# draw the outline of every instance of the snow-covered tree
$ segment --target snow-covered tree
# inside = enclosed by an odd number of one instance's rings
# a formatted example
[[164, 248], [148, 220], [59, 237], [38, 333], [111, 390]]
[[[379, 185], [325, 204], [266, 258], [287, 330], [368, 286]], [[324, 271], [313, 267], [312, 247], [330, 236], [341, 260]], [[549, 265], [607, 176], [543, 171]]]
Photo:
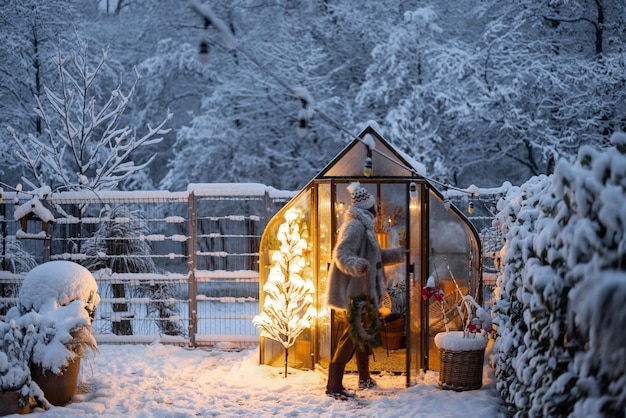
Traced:
[[111, 189], [148, 165], [155, 156], [137, 165], [134, 160], [137, 149], [160, 143], [162, 134], [167, 132], [165, 126], [171, 117], [170, 113], [155, 127], [148, 126], [144, 135], [138, 135], [136, 129], [123, 125], [123, 114], [141, 77], [137, 72], [134, 82], [126, 93], [121, 79], [111, 90], [110, 96], [103, 100], [94, 94], [95, 80], [104, 72], [107, 56], [105, 51], [98, 62], [91, 64], [87, 46], [83, 44], [79, 53], [73, 52], [67, 57], [59, 52], [55, 59], [59, 79], [58, 92], [44, 86], [44, 97], [37, 97], [36, 115], [41, 119], [43, 128], [40, 134], [36, 132], [23, 136], [9, 127], [10, 136], [16, 148], [15, 157], [29, 172], [29, 177], [24, 179], [33, 189], [47, 185], [53, 188], [74, 189], [88, 188], [92, 190]]
[[[52, 61], [55, 49], [61, 45], [65, 47], [67, 39], [73, 34], [67, 30], [67, 22], [82, 22], [76, 7], [69, 7], [61, 0], [52, 0], [44, 2], [32, 0], [5, 1], [0, 9], [0, 36], [3, 41], [0, 47], [0, 76], [3, 80], [0, 84], [0, 126], [3, 131], [9, 123], [17, 132], [41, 132], [41, 121], [32, 110], [36, 105], [35, 97], [43, 94], [43, 85], [53, 86], [55, 82]], [[20, 182], [20, 171], [11, 157], [11, 140], [0, 141], [0, 178], [8, 184], [16, 184]]]
[[515, 416], [621, 416], [626, 407], [626, 343], [622, 329], [626, 314], [623, 304], [626, 296], [626, 232], [624, 224], [626, 203], [626, 133], [616, 133], [612, 138], [613, 147], [603, 150], [584, 145], [580, 150], [575, 164], [560, 159], [552, 176], [534, 178], [518, 189], [511, 189], [497, 219], [506, 241], [503, 273], [499, 280], [499, 297], [494, 306], [498, 328], [498, 337], [494, 346], [497, 386], [504, 400], [511, 406]]
[[275, 252], [272, 260], [274, 264], [271, 268], [266, 282], [263, 289], [265, 294], [262, 312], [253, 319], [253, 323], [259, 328], [262, 336], [270, 338], [282, 344], [285, 350], [285, 377], [287, 377], [288, 349], [295, 344], [296, 339], [306, 330], [310, 328], [316, 314], [313, 301], [315, 291], [312, 279], [312, 271], [305, 254], [308, 250], [308, 231], [300, 213], [296, 208], [290, 208], [285, 214], [285, 222], [278, 227], [277, 238], [280, 243], [280, 249]]
[[499, 184], [504, 180], [522, 182], [530, 176], [553, 171], [555, 162], [561, 158], [573, 158], [580, 144], [605, 144], [608, 134], [624, 125], [624, 54], [623, 50], [624, 20], [618, 1], [586, 1], [564, 2], [518, 0], [510, 2], [490, 1], [471, 1], [453, 5], [448, 2], [429, 2], [404, 14], [405, 19], [397, 23], [390, 35], [372, 50], [373, 59], [356, 100], [360, 110], [373, 109], [389, 128], [390, 141], [427, 165], [431, 176], [447, 179], [454, 184], [474, 182]]

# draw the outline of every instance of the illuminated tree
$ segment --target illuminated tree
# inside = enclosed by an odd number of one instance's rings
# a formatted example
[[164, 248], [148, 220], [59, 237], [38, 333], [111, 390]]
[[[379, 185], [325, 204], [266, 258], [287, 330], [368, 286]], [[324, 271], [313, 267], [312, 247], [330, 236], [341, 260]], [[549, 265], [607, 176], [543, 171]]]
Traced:
[[273, 256], [272, 260], [274, 264], [270, 270], [267, 282], [264, 286], [265, 298], [262, 312], [253, 319], [253, 323], [260, 329], [261, 335], [277, 341], [282, 344], [285, 350], [285, 377], [287, 377], [288, 350], [304, 330], [309, 329], [316, 313], [313, 303], [314, 286], [311, 278], [312, 272], [306, 264], [306, 259], [302, 254], [307, 248], [308, 231], [305, 224], [301, 227], [301, 212], [292, 207], [285, 214], [285, 222], [279, 226], [277, 237], [281, 244], [279, 250]]

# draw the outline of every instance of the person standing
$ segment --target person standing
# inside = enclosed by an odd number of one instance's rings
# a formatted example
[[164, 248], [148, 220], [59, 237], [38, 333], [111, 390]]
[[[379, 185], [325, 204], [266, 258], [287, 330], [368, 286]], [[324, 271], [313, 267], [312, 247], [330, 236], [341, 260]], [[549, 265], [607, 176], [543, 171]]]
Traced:
[[354, 332], [353, 325], [348, 319], [348, 307], [352, 298], [362, 296], [365, 292], [373, 301], [376, 310], [380, 307], [385, 290], [383, 271], [383, 265], [397, 264], [405, 260], [405, 252], [404, 248], [388, 249], [380, 249], [374, 228], [377, 209], [376, 199], [356, 181], [347, 187], [351, 195], [351, 205], [347, 213], [346, 218], [339, 231], [337, 243], [333, 251], [333, 262], [330, 270], [327, 297], [327, 302], [337, 316], [345, 321], [347, 325], [339, 339], [329, 367], [326, 394], [332, 398], [344, 400], [355, 396], [343, 387], [343, 376], [346, 365], [355, 354], [359, 379], [359, 389], [367, 389], [375, 387], [376, 383], [370, 374], [369, 367], [370, 347], [353, 339]]

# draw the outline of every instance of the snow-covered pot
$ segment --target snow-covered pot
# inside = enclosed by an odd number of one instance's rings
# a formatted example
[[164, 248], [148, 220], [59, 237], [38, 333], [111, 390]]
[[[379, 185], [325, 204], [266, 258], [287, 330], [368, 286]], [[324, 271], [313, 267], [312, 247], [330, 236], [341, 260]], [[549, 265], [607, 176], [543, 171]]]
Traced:
[[97, 344], [91, 328], [91, 322], [100, 299], [97, 290], [97, 284], [92, 274], [85, 268], [75, 263], [67, 261], [52, 261], [36, 267], [27, 274], [20, 290], [19, 304], [22, 315], [20, 321], [25, 324], [30, 323], [36, 331], [36, 341], [32, 350], [31, 372], [33, 381], [38, 384], [43, 391], [45, 398], [53, 405], [65, 405], [70, 401], [76, 388], [76, 381], [80, 366], [80, 360], [86, 349], [96, 350]]
[[439, 350], [440, 358], [439, 386], [444, 389], [458, 391], [474, 390], [482, 388], [482, 380], [484, 360], [484, 355], [488, 340], [487, 335], [481, 333], [471, 334], [461, 331], [451, 331], [436, 334], [434, 341]]
[[41, 365], [33, 365], [31, 371], [33, 381], [40, 387], [43, 392], [44, 396], [49, 403], [55, 406], [63, 406], [69, 403], [73, 397], [77, 387], [77, 380], [80, 369], [80, 357], [75, 357], [58, 373], [52, 373], [51, 371], [43, 369]]
[[30, 411], [30, 406], [27, 400], [23, 402], [23, 398], [24, 399], [19, 391], [10, 391], [6, 392], [0, 392], [0, 416], [15, 414], [28, 414]]

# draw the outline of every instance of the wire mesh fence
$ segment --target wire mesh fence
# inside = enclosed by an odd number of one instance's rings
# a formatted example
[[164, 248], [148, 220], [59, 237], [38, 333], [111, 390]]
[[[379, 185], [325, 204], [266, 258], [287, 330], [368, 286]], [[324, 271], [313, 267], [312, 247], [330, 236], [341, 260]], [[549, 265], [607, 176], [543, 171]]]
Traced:
[[259, 288], [258, 265], [260, 239], [267, 221], [294, 194], [255, 184], [191, 185], [187, 192], [62, 192], [41, 197], [23, 193], [5, 193], [0, 204], [0, 316], [18, 302], [20, 282], [33, 266], [52, 260], [70, 260], [88, 267], [98, 283], [101, 300], [92, 325], [100, 342], [149, 342], [157, 338], [172, 343], [201, 345], [232, 341], [237, 343], [258, 342], [258, 332], [250, 320], [259, 312]]

